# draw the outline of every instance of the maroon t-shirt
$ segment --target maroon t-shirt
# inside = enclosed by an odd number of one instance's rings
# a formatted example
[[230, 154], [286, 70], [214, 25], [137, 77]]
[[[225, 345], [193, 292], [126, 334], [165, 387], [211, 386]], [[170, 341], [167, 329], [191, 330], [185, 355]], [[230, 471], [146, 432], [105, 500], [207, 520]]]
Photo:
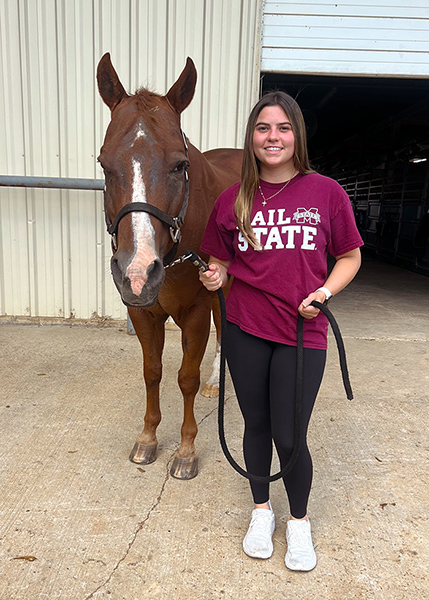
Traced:
[[[357, 229], [350, 200], [343, 188], [335, 181], [319, 174], [313, 173], [305, 176], [298, 174], [285, 189], [270, 199], [283, 185], [261, 181], [262, 192], [268, 200], [264, 207], [260, 191], [256, 192], [251, 215], [251, 225], [262, 246], [263, 250], [254, 250], [246, 241], [236, 227], [234, 204], [239, 188], [239, 182], [223, 192], [216, 201], [203, 238], [201, 250], [223, 261], [230, 261], [229, 272], [234, 278], [226, 303], [228, 320], [236, 324], [243, 330], [258, 337], [290, 345], [296, 345], [296, 333], [299, 304], [312, 292], [325, 283], [327, 275], [327, 253], [337, 257], [364, 245]], [[304, 321], [304, 347], [320, 349], [326, 349], [328, 321], [320, 312], [317, 318]]]

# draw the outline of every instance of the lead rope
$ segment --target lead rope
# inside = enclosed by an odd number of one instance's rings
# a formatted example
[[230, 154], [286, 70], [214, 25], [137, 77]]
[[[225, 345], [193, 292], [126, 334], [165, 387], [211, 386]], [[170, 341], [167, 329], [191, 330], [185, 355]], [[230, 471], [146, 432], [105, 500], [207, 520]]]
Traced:
[[[243, 469], [233, 458], [226, 444], [224, 426], [225, 389], [226, 367], [226, 360], [225, 353], [227, 336], [226, 331], [226, 317], [225, 298], [222, 290], [220, 287], [217, 291], [220, 305], [221, 319], [221, 343], [218, 411], [218, 430], [220, 443], [225, 456], [232, 467], [245, 478], [260, 483], [267, 483], [275, 481], [287, 475], [295, 465], [299, 455], [302, 438], [302, 408], [303, 386], [303, 328], [304, 318], [299, 314], [297, 324], [297, 355], [294, 428], [294, 445], [292, 454], [287, 464], [276, 474], [264, 477], [252, 474]], [[337, 322], [328, 307], [314, 300], [311, 305], [321, 310], [328, 319], [333, 331], [337, 345], [343, 382], [347, 397], [350, 401], [354, 398], [350, 383], [343, 340]], [[183, 260], [189, 259], [196, 266], [205, 272], [209, 266], [195, 253], [189, 250], [185, 254]]]

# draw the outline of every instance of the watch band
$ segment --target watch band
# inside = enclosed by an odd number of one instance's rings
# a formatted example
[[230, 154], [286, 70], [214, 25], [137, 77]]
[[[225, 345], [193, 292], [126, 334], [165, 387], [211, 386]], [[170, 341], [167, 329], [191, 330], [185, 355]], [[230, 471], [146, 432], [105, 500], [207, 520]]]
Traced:
[[316, 292], [320, 291], [324, 293], [325, 295], [325, 299], [324, 304], [327, 304], [332, 297], [333, 295], [328, 288], [322, 286], [317, 289]]

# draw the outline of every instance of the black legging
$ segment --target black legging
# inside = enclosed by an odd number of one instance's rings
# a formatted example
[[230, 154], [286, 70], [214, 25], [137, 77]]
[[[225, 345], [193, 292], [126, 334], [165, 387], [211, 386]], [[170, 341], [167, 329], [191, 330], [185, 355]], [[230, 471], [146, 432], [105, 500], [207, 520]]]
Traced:
[[[243, 446], [246, 467], [249, 472], [262, 477], [270, 474], [272, 455], [272, 441], [274, 441], [282, 468], [286, 465], [292, 453], [294, 441], [294, 421], [296, 366], [296, 347], [286, 345], [256, 337], [243, 331], [235, 324], [228, 322], [227, 331], [227, 359], [239, 404], [245, 423]], [[296, 518], [302, 518], [306, 515], [313, 474], [312, 462], [306, 439], [308, 426], [315, 401], [322, 380], [327, 352], [323, 350], [304, 348], [303, 415], [303, 428], [301, 449], [296, 463], [290, 473], [283, 478], [289, 501], [291, 515]], [[269, 500], [269, 484], [251, 482], [250, 483], [255, 504], [263, 504]]]

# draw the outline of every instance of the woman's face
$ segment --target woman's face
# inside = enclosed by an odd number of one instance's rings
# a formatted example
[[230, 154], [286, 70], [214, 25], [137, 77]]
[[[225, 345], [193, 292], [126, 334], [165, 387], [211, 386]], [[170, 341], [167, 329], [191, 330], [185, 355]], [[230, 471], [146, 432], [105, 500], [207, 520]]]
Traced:
[[278, 181], [284, 181], [293, 175], [295, 171], [293, 158], [295, 149], [294, 138], [291, 124], [287, 115], [283, 109], [279, 106], [267, 106], [261, 110], [257, 118], [253, 136], [253, 148], [255, 156], [259, 163], [260, 176], [264, 179], [273, 177]]

